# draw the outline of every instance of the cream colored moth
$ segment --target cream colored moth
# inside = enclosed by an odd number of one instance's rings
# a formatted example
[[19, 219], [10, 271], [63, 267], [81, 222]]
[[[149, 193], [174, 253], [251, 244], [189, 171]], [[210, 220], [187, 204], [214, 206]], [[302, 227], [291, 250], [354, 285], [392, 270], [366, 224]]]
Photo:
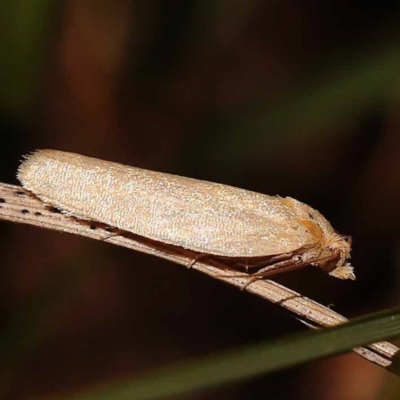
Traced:
[[249, 268], [256, 267], [255, 277], [262, 277], [310, 265], [319, 267], [333, 276], [342, 279], [355, 279], [352, 266], [346, 261], [350, 258], [351, 242], [348, 237], [339, 235], [319, 212], [304, 203], [289, 197], [270, 196], [226, 185], [137, 168], [72, 153], [46, 149], [37, 151], [27, 156], [19, 168], [18, 177], [24, 188], [30, 191], [48, 205], [56, 207], [66, 214], [82, 219], [95, 221], [163, 243], [184, 248], [198, 253], [199, 257], [206, 256], [228, 260], [238, 266]]

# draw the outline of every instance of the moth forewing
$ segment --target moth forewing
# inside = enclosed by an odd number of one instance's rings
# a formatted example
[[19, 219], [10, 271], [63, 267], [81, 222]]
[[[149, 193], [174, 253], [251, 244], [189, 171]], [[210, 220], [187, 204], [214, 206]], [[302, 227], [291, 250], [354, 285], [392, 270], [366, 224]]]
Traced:
[[[26, 158], [19, 168], [18, 176], [23, 186], [46, 203], [76, 217], [100, 222], [160, 242], [213, 256], [246, 260], [251, 264], [253, 260], [262, 259], [266, 262], [281, 257], [281, 261], [265, 266], [265, 274], [269, 265], [274, 270], [279, 271], [279, 262], [283, 269], [291, 269], [309, 264], [316, 265], [330, 272], [343, 268], [350, 254], [350, 244], [336, 234], [327, 220], [314, 209], [294, 199], [265, 195], [225, 185], [131, 167], [76, 154], [52, 150], [39, 150]], [[348, 270], [345, 274], [334, 275], [343, 278], [351, 278], [355, 275]]]

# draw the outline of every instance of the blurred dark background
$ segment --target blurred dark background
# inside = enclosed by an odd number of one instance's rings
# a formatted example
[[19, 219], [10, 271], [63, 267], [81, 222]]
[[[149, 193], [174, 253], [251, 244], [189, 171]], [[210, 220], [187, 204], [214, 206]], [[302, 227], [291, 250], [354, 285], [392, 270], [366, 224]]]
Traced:
[[[136, 166], [224, 183], [272, 195], [292, 196], [320, 210], [340, 233], [352, 235], [356, 282], [342, 282], [312, 268], [277, 277], [278, 281], [350, 317], [397, 304], [399, 299], [400, 161], [400, 65], [400, 2], [390, 1], [213, 1], [43, 0], [4, 0], [0, 20], [0, 181], [16, 184], [15, 172], [23, 154], [39, 148], [61, 149]], [[0, 315], [4, 369], [0, 378], [3, 398], [16, 399], [73, 391], [125, 377], [134, 377], [155, 368], [304, 330], [300, 323], [276, 306], [174, 264], [103, 243], [1, 221]], [[390, 375], [352, 354], [296, 368], [249, 382], [181, 397], [185, 399], [245, 399], [264, 397], [279, 399], [378, 399]]]

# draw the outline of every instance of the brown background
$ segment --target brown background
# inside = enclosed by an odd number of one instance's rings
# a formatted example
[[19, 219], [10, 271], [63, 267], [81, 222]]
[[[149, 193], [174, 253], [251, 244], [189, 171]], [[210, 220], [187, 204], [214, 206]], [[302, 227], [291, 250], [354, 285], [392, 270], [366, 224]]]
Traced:
[[[16, 184], [15, 172], [22, 155], [37, 148], [55, 148], [142, 167], [230, 184], [264, 193], [292, 196], [319, 209], [339, 232], [353, 235], [353, 261], [358, 279], [355, 283], [335, 280], [312, 268], [278, 277], [280, 282], [348, 316], [360, 315], [398, 303], [398, 253], [400, 221], [400, 133], [398, 83], [398, 29], [400, 5], [393, 1], [212, 1], [186, 1], [70, 0], [53, 4], [47, 1], [20, 2], [7, 0], [1, 16], [0, 107], [0, 180]], [[171, 263], [103, 243], [1, 221], [0, 320], [4, 333], [1, 345], [5, 362], [4, 392], [9, 400], [77, 390], [123, 377], [133, 377], [152, 369], [306, 329], [278, 307]], [[391, 378], [389, 374], [354, 355], [345, 355], [220, 389], [189, 395], [183, 399], [245, 399], [258, 397], [280, 399], [376, 399]]]

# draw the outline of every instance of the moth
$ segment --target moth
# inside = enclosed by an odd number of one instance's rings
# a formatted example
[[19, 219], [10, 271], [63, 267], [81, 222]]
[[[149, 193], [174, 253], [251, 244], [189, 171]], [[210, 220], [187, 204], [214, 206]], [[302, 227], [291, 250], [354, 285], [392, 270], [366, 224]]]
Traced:
[[170, 174], [147, 170], [67, 152], [46, 149], [37, 151], [25, 158], [18, 171], [18, 177], [24, 188], [32, 192], [46, 204], [56, 207], [66, 214], [82, 219], [96, 221], [159, 242], [184, 248], [205, 256], [228, 260], [238, 266], [244, 266], [248, 270], [255, 267], [255, 277], [263, 277], [309, 265], [318, 267], [335, 277], [342, 279], [355, 279], [353, 268], [348, 261], [350, 257], [351, 241], [349, 237], [338, 234], [331, 225], [318, 211], [299, 201], [289, 197], [271, 196], [229, 186]]

